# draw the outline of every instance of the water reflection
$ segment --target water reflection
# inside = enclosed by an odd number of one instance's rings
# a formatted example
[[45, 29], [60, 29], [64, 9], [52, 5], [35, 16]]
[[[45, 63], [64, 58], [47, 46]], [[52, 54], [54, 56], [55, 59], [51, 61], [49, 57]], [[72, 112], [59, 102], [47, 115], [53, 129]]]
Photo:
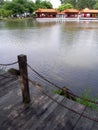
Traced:
[[13, 23], [9, 22], [0, 22], [0, 53], [1, 57], [0, 62], [3, 63], [9, 63], [16, 60], [16, 56], [22, 53], [27, 55], [28, 57], [28, 61], [33, 67], [52, 81], [61, 86], [67, 86], [73, 91], [76, 93], [81, 94], [85, 88], [91, 88], [92, 92], [92, 96], [93, 95], [97, 94], [98, 90], [98, 86], [97, 88], [98, 82], [97, 78], [98, 76], [98, 42], [97, 44], [98, 39], [97, 35], [98, 31], [98, 23], [96, 22], [91, 22], [87, 23], [81, 22], [71, 22], [55, 23], [57, 22], [49, 23], [38, 23], [35, 21], [31, 21], [26, 22], [28, 21], [17, 23], [18, 22]]

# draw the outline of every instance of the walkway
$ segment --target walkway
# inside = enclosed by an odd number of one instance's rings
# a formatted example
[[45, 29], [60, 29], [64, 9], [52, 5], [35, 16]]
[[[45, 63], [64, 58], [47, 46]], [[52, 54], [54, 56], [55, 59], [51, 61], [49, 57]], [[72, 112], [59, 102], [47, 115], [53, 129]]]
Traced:
[[[36, 84], [36, 86], [32, 86], [30, 82], [30, 87], [31, 103], [29, 104], [24, 104], [22, 103], [22, 99], [20, 85], [20, 81], [18, 77], [10, 77], [12, 76], [6, 73], [2, 73], [0, 72], [3, 75], [0, 75], [0, 130], [98, 130], [98, 113], [84, 106], [72, 101], [68, 99], [48, 91], [45, 91], [48, 95], [47, 97], [43, 91], [42, 92]], [[67, 107], [69, 107], [69, 109], [73, 109], [73, 112], [67, 109], [64, 108], [66, 107], [62, 106], [64, 105]], [[90, 118], [89, 119], [84, 117], [83, 115], [84, 115]], [[74, 112], [75, 111], [78, 113], [80, 113], [80, 115], [75, 113]], [[51, 96], [54, 101], [49, 98]], [[59, 103], [54, 102], [56, 100]], [[63, 105], [59, 105], [62, 104], [64, 104]]]

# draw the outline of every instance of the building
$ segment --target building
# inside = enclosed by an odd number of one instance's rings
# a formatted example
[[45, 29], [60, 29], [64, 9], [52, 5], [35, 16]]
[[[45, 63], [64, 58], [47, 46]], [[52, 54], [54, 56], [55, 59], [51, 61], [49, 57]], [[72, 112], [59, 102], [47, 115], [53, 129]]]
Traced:
[[80, 13], [82, 18], [97, 18], [98, 16], [98, 10], [91, 10], [87, 8], [86, 8], [80, 11]]
[[64, 13], [66, 18], [77, 18], [79, 13], [79, 10], [75, 9], [67, 9], [61, 12]]
[[39, 18], [56, 18], [58, 11], [55, 9], [38, 9], [36, 12], [36, 17]]

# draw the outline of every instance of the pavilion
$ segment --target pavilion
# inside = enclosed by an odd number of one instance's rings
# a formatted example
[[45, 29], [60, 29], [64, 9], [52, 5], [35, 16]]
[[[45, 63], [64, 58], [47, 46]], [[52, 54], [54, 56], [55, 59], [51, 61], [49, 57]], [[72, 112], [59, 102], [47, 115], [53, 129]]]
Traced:
[[97, 18], [98, 14], [98, 10], [91, 10], [88, 8], [86, 8], [80, 11], [81, 17], [86, 17], [93, 18]]
[[61, 12], [64, 13], [66, 18], [77, 18], [78, 16], [79, 10], [75, 9], [67, 9]]
[[36, 17], [39, 18], [56, 18], [56, 16], [58, 12], [56, 9], [38, 9], [36, 12]]

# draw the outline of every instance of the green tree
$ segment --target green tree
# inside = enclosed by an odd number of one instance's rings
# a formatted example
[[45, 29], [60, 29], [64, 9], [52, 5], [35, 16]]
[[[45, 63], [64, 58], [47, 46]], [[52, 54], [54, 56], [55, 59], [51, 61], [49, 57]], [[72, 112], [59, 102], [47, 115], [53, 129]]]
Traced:
[[[7, 16], [13, 14], [15, 17], [18, 13], [20, 15], [24, 13], [28, 13], [33, 14], [34, 11], [39, 8], [53, 8], [51, 3], [49, 2], [51, 1], [45, 0], [36, 0], [35, 3], [33, 1], [29, 0], [14, 0], [10, 1], [5, 1], [0, 10], [0, 15], [5, 16]], [[0, 0], [2, 1], [4, 0]]]
[[31, 13], [33, 13], [35, 9], [35, 5], [34, 2], [27, 0], [14, 0], [10, 1], [6, 1], [2, 7], [4, 13], [4, 9], [6, 12], [12, 12], [7, 14], [11, 14], [11, 13], [15, 16], [18, 14], [22, 14], [26, 12]]
[[84, 3], [83, 0], [78, 0], [77, 5], [78, 10], [79, 9], [90, 8], [88, 9], [93, 9], [95, 4], [96, 4], [96, 0], [84, 0]]
[[25, 0], [13, 0], [14, 3], [22, 5], [24, 8], [23, 12], [27, 12], [32, 13], [34, 11], [35, 7], [35, 5], [33, 1]]
[[10, 2], [12, 1], [8, 1], [4, 3], [6, 4], [3, 5], [3, 9], [10, 11], [12, 11], [14, 15], [21, 14], [25, 11], [25, 9], [23, 5], [15, 2], [14, 1]]
[[62, 11], [66, 9], [70, 9], [74, 7], [70, 4], [68, 2], [67, 4], [63, 4], [56, 9], [61, 12]]
[[4, 2], [4, 0], [0, 0], [0, 4], [1, 6]]
[[0, 16], [7, 17], [11, 15], [12, 13], [12, 11], [3, 9], [0, 9]]
[[49, 8], [49, 9], [53, 8], [53, 7], [50, 1], [44, 0], [45, 1], [40, 0], [36, 0], [35, 3], [35, 10], [39, 9], [40, 8]]
[[64, 4], [65, 0], [60, 0], [61, 4]]
[[45, 0], [41, 2], [41, 4], [44, 8], [48, 8], [49, 9], [53, 8], [52, 4], [48, 1]]
[[72, 4], [74, 8], [81, 9], [88, 8], [93, 9], [95, 4], [96, 4], [96, 1], [98, 0], [60, 0], [62, 4], [63, 3], [68, 3]]
[[0, 0], [0, 9], [4, 3], [4, 0]]
[[98, 9], [98, 2], [94, 5], [94, 9]]
[[64, 4], [71, 3], [69, 4], [73, 5], [74, 9], [75, 8], [77, 1], [78, 0], [60, 0], [62, 4]]

